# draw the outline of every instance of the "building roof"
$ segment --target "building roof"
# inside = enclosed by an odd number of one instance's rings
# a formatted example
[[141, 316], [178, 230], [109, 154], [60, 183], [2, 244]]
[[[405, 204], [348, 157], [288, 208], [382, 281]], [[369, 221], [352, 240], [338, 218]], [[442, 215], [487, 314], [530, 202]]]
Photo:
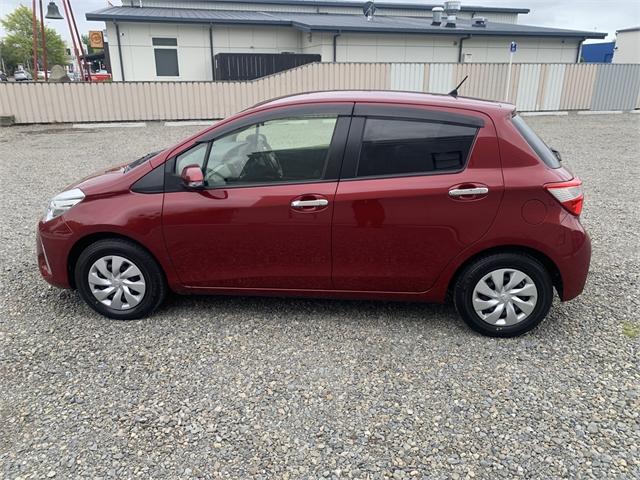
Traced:
[[[362, 8], [365, 1], [343, 0], [243, 0], [201, 0], [212, 3], [248, 3], [299, 6], [324, 7], [351, 7]], [[463, 4], [460, 11], [477, 12], [490, 12], [507, 13], [526, 14], [530, 12], [529, 8], [506, 7], [496, 7], [467, 5]], [[376, 2], [376, 8], [410, 9], [417, 10], [430, 10], [434, 7], [438, 6], [442, 7], [442, 3], [425, 4], [419, 3], [404, 3]]]
[[629, 32], [640, 31], [640, 26], [636, 26], [638, 27], [633, 27], [617, 30], [616, 33], [625, 32]]
[[458, 19], [456, 27], [434, 26], [427, 17], [405, 17], [381, 15], [370, 21], [359, 15], [337, 14], [216, 10], [175, 8], [135, 7], [111, 7], [86, 14], [86, 19], [92, 21], [146, 22], [242, 25], [288, 26], [305, 31], [352, 32], [460, 35], [496, 35], [594, 38], [604, 38], [607, 33], [580, 31], [502, 23], [488, 21], [485, 27], [473, 27], [468, 20]]

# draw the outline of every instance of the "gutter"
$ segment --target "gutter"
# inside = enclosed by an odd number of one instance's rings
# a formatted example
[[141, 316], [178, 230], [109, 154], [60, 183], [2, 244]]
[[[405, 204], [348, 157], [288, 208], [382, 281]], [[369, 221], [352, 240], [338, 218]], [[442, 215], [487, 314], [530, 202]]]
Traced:
[[459, 44], [458, 59], [458, 63], [462, 63], [463, 47], [463, 43], [465, 39], [470, 39], [472, 36], [472, 34], [468, 34], [468, 35], [464, 37], [460, 37]]
[[334, 33], [333, 38], [333, 62], [336, 63], [337, 61], [337, 39], [340, 35], [341, 37], [341, 31], [336, 32], [338, 33]]
[[575, 63], [580, 63], [581, 54], [582, 52], [582, 48], [583, 44], [586, 39], [586, 37], [579, 41], [577, 52], [576, 61]]
[[120, 33], [119, 26], [118, 22], [114, 19], [113, 18], [113, 22], [115, 26], [116, 30], [117, 44], [119, 60], [119, 65], [120, 63], [122, 81], [124, 82], [125, 81], [125, 77], [123, 61], [122, 50], [120, 38]]
[[211, 22], [209, 25], [209, 45], [210, 49], [211, 63], [212, 81], [216, 81], [215, 69], [214, 56], [213, 35], [213, 25]]

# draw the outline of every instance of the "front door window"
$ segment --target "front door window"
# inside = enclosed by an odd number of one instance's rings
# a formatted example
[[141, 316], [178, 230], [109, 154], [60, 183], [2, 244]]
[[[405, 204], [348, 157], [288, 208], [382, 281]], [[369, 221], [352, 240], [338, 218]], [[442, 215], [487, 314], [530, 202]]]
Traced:
[[324, 177], [329, 155], [329, 150], [337, 118], [338, 117], [318, 117], [279, 119], [255, 124], [217, 139], [213, 142], [208, 159], [204, 168], [205, 178], [208, 187], [218, 188], [224, 186], [282, 183], [301, 183], [320, 180]]

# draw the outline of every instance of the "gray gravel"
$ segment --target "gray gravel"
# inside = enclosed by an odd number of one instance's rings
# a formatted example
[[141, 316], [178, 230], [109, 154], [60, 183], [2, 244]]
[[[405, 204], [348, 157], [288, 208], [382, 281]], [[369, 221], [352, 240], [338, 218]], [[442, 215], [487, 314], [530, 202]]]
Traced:
[[640, 403], [639, 236], [638, 153], [640, 149], [640, 114], [597, 116], [539, 117], [527, 119], [586, 182], [587, 197], [584, 221], [593, 238], [594, 256], [586, 293], [568, 304], [555, 303], [547, 320], [533, 332], [519, 339], [495, 340], [475, 335], [458, 319], [452, 307], [404, 303], [216, 297], [172, 297], [150, 321], [109, 322], [86, 307], [75, 292], [57, 290], [41, 280], [34, 259], [34, 228], [47, 199], [79, 176], [175, 142], [200, 127], [82, 130], [46, 126], [14, 127], [0, 130], [1, 187], [0, 298], [0, 478], [343, 478], [640, 478]]

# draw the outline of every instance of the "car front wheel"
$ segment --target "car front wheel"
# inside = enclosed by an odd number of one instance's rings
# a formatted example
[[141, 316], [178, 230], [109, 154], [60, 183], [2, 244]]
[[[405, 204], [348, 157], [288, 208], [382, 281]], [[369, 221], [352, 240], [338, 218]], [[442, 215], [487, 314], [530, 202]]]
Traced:
[[553, 299], [553, 284], [548, 271], [537, 259], [526, 254], [510, 253], [498, 253], [479, 258], [464, 268], [457, 280], [454, 292], [454, 301], [457, 311], [471, 328], [485, 335], [497, 337], [511, 337], [520, 335], [534, 328], [546, 317]]
[[133, 242], [121, 239], [104, 239], [96, 242], [87, 247], [78, 258], [75, 269], [75, 281], [79, 292], [84, 301], [97, 312], [110, 318], [124, 320], [143, 318], [152, 313], [165, 299], [167, 288], [163, 273], [156, 261], [148, 252]]

